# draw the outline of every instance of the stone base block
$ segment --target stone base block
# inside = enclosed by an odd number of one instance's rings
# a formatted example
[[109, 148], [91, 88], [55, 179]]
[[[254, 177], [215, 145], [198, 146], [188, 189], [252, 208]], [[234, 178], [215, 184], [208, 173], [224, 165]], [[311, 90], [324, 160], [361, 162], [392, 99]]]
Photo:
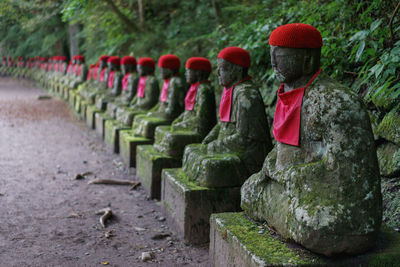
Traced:
[[181, 158], [177, 157], [172, 157], [160, 152], [151, 145], [141, 145], [137, 147], [136, 156], [137, 164], [136, 171], [136, 175], [141, 181], [144, 188], [149, 194], [151, 198], [160, 199], [161, 195], [161, 174], [163, 169], [168, 168], [177, 168], [181, 166]]
[[68, 98], [68, 102], [70, 107], [73, 108], [75, 107], [76, 94], [76, 90], [74, 89], [68, 89], [68, 93], [69, 97]]
[[86, 123], [90, 129], [96, 129], [96, 124], [95, 114], [102, 111], [98, 109], [98, 108], [93, 105], [87, 105], [86, 110]]
[[118, 121], [116, 120], [106, 120], [105, 123], [105, 127], [104, 138], [105, 142], [108, 146], [114, 153], [118, 153], [120, 152], [120, 148], [119, 143], [120, 145], [119, 138], [119, 134], [121, 130], [129, 130], [130, 128], [131, 127], [125, 126]]
[[111, 118], [104, 112], [97, 112], [95, 115], [95, 129], [98, 135], [104, 140], [105, 130], [105, 124], [106, 120], [110, 120]]
[[153, 141], [154, 140], [139, 136], [135, 136], [133, 130], [128, 129], [130, 130], [120, 130], [119, 133], [119, 145], [120, 153], [124, 162], [125, 162], [128, 168], [136, 168], [136, 149], [138, 145], [154, 144], [153, 143]]
[[332, 266], [395, 266], [399, 264], [400, 260], [400, 235], [384, 226], [383, 226], [376, 245], [374, 249], [365, 254], [354, 256], [338, 256], [334, 258], [329, 258], [315, 254], [294, 243], [290, 243], [282, 242], [278, 236], [269, 234], [271, 233], [261, 225], [247, 218], [241, 213], [230, 213], [212, 214], [210, 221], [211, 228], [210, 235], [210, 247], [209, 249], [211, 265], [216, 267], [241, 266], [245, 267], [249, 266], [253, 267], [264, 266]]
[[201, 244], [209, 241], [210, 225], [210, 217], [212, 213], [235, 211], [240, 211], [240, 187], [220, 188], [213, 188], [201, 187], [194, 183], [188, 181], [186, 174], [180, 169], [164, 169], [162, 172], [162, 187], [161, 191], [162, 207], [168, 221], [178, 234], [183, 237], [185, 243], [196, 244]]

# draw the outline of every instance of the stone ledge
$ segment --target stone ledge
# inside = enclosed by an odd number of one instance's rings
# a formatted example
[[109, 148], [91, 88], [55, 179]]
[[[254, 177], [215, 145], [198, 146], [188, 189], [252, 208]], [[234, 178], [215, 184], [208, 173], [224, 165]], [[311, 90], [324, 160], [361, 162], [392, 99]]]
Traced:
[[163, 211], [169, 223], [179, 236], [183, 237], [185, 243], [192, 244], [200, 244], [207, 243], [210, 237], [209, 233], [210, 229], [209, 220], [212, 213], [232, 211], [240, 211], [240, 187], [214, 188], [201, 187], [192, 182], [188, 181], [186, 176], [182, 169], [178, 168], [176, 169], [164, 169], [162, 172], [161, 190], [162, 206]]
[[119, 133], [119, 151], [123, 160], [126, 164], [128, 169], [129, 168], [136, 168], [136, 147], [139, 145], [153, 144], [153, 140], [140, 136], [136, 136], [134, 135], [135, 131], [130, 129], [127, 130], [120, 130]]
[[243, 213], [222, 213], [212, 215], [210, 221], [211, 228], [210, 233], [210, 261], [212, 266], [279, 266], [283, 265], [296, 266], [374, 266], [396, 266], [400, 261], [400, 235], [384, 226], [383, 226], [375, 248], [367, 253], [357, 256], [344, 256], [331, 259], [326, 257], [315, 254], [294, 243], [287, 243], [280, 241], [278, 237], [272, 235], [268, 232], [259, 234], [258, 224], [244, 216]]

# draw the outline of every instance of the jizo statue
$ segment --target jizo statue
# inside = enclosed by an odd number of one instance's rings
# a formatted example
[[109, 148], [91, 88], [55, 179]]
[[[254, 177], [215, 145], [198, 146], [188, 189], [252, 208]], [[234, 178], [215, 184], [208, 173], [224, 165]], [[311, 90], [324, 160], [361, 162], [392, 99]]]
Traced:
[[262, 170], [248, 179], [242, 187], [241, 194], [243, 211], [256, 220], [265, 221], [284, 238], [293, 240], [314, 252], [330, 256], [343, 253], [350, 254], [362, 253], [373, 246], [381, 224], [382, 206], [379, 171], [374, 141], [368, 114], [360, 98], [346, 87], [332, 79], [320, 69], [320, 62], [322, 39], [318, 30], [309, 25], [296, 23], [280, 26], [272, 32], [269, 40], [271, 56], [271, 63], [277, 79], [282, 83], [278, 92], [278, 100], [274, 117], [273, 130], [277, 145], [266, 157]]
[[266, 115], [262, 98], [258, 89], [247, 72], [250, 65], [250, 54], [245, 50], [238, 47], [229, 47], [222, 50], [218, 56], [218, 77], [220, 85], [225, 87], [221, 98], [219, 112], [219, 122], [205, 138], [201, 144], [188, 145], [185, 149], [183, 160], [183, 170], [191, 181], [197, 182], [200, 186], [213, 187], [226, 187], [241, 186], [250, 175], [260, 170], [263, 160], [272, 147]]
[[189, 90], [185, 98], [185, 111], [173, 122], [171, 126], [159, 126], [156, 130], [154, 147], [159, 151], [175, 157], [181, 157], [183, 153], [184, 147], [188, 144], [201, 142], [203, 139], [214, 126], [216, 121], [214, 88], [212, 87], [208, 78], [212, 70], [210, 61], [208, 59], [199, 57], [192, 57], [186, 63], [186, 82], [191, 85]]

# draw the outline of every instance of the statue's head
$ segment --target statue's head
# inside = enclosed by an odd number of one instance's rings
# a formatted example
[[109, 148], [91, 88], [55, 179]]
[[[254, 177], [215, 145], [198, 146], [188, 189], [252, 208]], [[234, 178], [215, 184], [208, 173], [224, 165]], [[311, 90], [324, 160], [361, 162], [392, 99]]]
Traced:
[[155, 67], [155, 63], [153, 59], [149, 57], [144, 57], [140, 58], [137, 65], [137, 69], [139, 76], [143, 76], [152, 75], [154, 74]]
[[219, 84], [225, 87], [230, 87], [241, 80], [248, 76], [248, 70], [251, 65], [251, 61], [249, 53], [245, 50], [239, 47], [229, 47], [222, 50], [218, 55], [217, 65]]
[[110, 71], [115, 71], [120, 69], [121, 60], [120, 57], [114, 56], [112, 56], [108, 58], [107, 64], [108, 64], [107, 66]]
[[207, 58], [201, 57], [192, 57], [187, 60], [185, 66], [186, 70], [185, 74], [187, 83], [191, 84], [202, 81], [206, 81], [208, 78], [212, 70], [212, 67], [210, 62]]
[[101, 57], [100, 55], [99, 62], [99, 69], [103, 69], [107, 67], [107, 63], [109, 56], [107, 55], [102, 55]]
[[77, 64], [79, 65], [84, 63], [85, 61], [85, 57], [82, 55], [77, 55], [75, 56], [76, 64]]
[[126, 56], [122, 58], [121, 63], [121, 70], [123, 74], [124, 75], [128, 73], [135, 72], [136, 72], [136, 58], [132, 56]]
[[158, 64], [162, 78], [163, 79], [168, 79], [175, 75], [179, 72], [180, 65], [180, 61], [178, 57], [176, 55], [169, 54], [165, 55], [164, 55], [159, 58]]
[[322, 39], [321, 35], [317, 29], [310, 25], [304, 24], [297, 23], [293, 24], [289, 24], [278, 27], [272, 33], [269, 40], [271, 60], [271, 64], [278, 81], [285, 83], [289, 83], [298, 79], [304, 76], [309, 76], [315, 73], [320, 67], [320, 59], [321, 55]]

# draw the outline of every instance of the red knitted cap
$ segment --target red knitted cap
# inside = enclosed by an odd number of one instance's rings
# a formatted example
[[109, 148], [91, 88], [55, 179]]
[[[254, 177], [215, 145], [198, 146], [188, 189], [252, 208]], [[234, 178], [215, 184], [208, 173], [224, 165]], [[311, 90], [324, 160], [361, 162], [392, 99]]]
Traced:
[[141, 58], [140, 58], [137, 64], [143, 66], [149, 66], [155, 68], [155, 63], [153, 59], [149, 57], [143, 57]]
[[102, 55], [101, 57], [100, 55], [99, 61], [107, 61], [109, 57], [108, 55]]
[[185, 67], [188, 69], [199, 70], [211, 72], [212, 71], [212, 67], [210, 62], [207, 58], [201, 57], [190, 57], [186, 62], [186, 63]]
[[180, 67], [180, 62], [179, 58], [175, 55], [169, 54], [165, 55], [164, 55], [159, 58], [158, 65], [160, 68], [179, 69]]
[[121, 65], [136, 65], [136, 58], [132, 56], [124, 56], [121, 61]]
[[66, 61], [67, 60], [66, 56], [59, 56], [59, 60], [64, 61]]
[[112, 64], [115, 65], [120, 65], [121, 63], [121, 59], [119, 57], [115, 56], [112, 56], [108, 58], [107, 62]]
[[322, 38], [320, 33], [317, 29], [310, 25], [306, 24], [298, 23], [288, 24], [280, 26], [273, 31], [270, 36], [269, 40], [269, 44], [276, 46], [292, 48], [321, 48], [323, 44]]
[[218, 53], [218, 58], [221, 58], [230, 62], [237, 65], [248, 68], [251, 66], [251, 61], [250, 54], [245, 50], [239, 47], [228, 47], [222, 50], [221, 50], [219, 54]]
[[82, 55], [76, 55], [76, 58], [74, 59], [79, 60], [82, 62], [85, 62], [85, 57]]

